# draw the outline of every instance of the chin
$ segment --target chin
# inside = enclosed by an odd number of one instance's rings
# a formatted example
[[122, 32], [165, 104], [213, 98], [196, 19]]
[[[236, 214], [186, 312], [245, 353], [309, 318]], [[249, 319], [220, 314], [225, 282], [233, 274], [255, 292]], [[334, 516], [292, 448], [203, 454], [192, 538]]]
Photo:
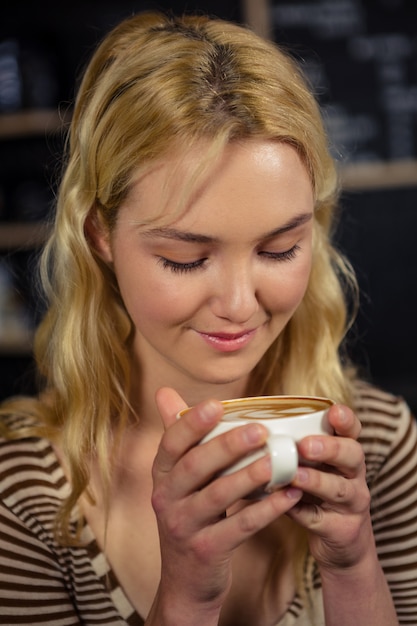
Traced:
[[[252, 370], [246, 370], [243, 372], [230, 373], [222, 372], [221, 374], [217, 373], [212, 375], [208, 374], [207, 376], [198, 376], [199, 381], [205, 383], [213, 385], [225, 385], [237, 383], [242, 381], [246, 381]], [[197, 378], [197, 376], [194, 377]]]

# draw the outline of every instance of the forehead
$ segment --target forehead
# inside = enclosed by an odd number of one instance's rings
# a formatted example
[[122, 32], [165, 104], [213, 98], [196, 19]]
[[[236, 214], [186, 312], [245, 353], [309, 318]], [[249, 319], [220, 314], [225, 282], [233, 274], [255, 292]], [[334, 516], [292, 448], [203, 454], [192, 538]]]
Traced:
[[230, 144], [213, 159], [207, 159], [207, 146], [201, 146], [187, 153], [176, 153], [155, 163], [151, 169], [134, 182], [120, 212], [119, 219], [133, 219], [140, 225], [168, 225], [180, 221], [190, 223], [209, 217], [224, 221], [230, 211], [231, 206], [245, 208], [251, 207], [258, 214], [273, 206], [285, 211], [312, 209], [313, 201], [313, 189], [309, 175], [295, 148], [282, 142], [247, 140]]

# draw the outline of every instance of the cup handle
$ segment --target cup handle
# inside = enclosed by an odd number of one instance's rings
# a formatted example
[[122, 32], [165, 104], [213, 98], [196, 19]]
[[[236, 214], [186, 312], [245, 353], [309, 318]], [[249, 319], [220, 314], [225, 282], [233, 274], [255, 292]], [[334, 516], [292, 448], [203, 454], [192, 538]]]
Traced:
[[278, 488], [290, 483], [296, 474], [299, 459], [296, 444], [293, 438], [286, 435], [272, 434], [267, 438], [266, 446], [271, 457], [272, 477], [265, 490], [267, 492], [271, 492]]

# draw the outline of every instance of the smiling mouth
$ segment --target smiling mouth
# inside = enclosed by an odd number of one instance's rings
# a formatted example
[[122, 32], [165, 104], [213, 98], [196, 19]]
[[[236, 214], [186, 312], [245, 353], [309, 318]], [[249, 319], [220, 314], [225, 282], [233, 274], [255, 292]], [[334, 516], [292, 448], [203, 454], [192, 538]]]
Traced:
[[256, 333], [256, 329], [252, 329], [244, 332], [236, 333], [212, 333], [198, 332], [199, 335], [210, 345], [220, 351], [226, 352], [230, 352], [246, 346], [252, 339]]

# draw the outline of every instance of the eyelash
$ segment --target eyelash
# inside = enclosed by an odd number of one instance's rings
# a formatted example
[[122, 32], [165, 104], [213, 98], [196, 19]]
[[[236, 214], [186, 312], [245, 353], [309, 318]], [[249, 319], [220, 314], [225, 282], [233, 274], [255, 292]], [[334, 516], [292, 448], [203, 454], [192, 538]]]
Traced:
[[270, 252], [266, 252], [264, 251], [260, 253], [265, 257], [271, 260], [276, 261], [288, 261], [293, 259], [296, 257], [297, 253], [300, 249], [299, 245], [295, 244], [292, 248], [283, 252], [276, 252], [278, 253]]
[[[203, 269], [204, 265], [208, 258], [203, 258], [192, 262], [184, 263], [176, 262], [163, 257], [160, 257], [159, 261], [164, 269], [168, 269], [175, 273], [186, 273], [194, 271], [198, 269]], [[298, 251], [301, 248], [296, 244], [287, 251], [274, 253], [275, 252], [260, 252], [259, 254], [272, 261], [280, 261], [282, 262], [289, 261], [295, 258]]]
[[202, 267], [204, 263], [207, 259], [205, 258], [195, 261], [187, 263], [179, 263], [162, 257], [158, 260], [162, 265], [164, 269], [169, 269], [175, 273], [184, 273], [191, 272]]

